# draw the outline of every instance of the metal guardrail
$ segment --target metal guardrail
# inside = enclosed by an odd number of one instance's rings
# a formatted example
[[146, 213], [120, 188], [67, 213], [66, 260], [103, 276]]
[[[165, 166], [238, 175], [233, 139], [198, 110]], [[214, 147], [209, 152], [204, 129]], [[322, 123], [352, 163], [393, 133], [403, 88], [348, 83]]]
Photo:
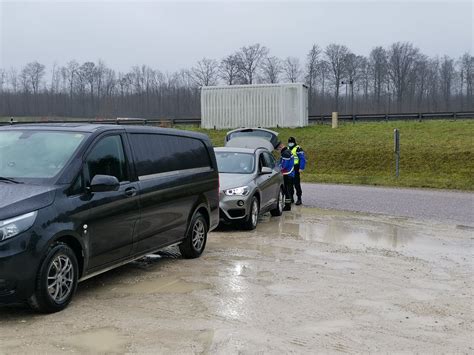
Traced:
[[[61, 123], [80, 123], [103, 124], [118, 124], [122, 125], [131, 124], [162, 126], [178, 125], [197, 124], [201, 124], [201, 118], [195, 118], [155, 119], [131, 118], [103, 119], [58, 119], [42, 119], [27, 121], [17, 121], [13, 118], [9, 121], [0, 122], [0, 126], [4, 125], [21, 124]], [[341, 114], [337, 117], [340, 121], [359, 122], [374, 122], [398, 120], [430, 120], [451, 118], [452, 119], [474, 119], [474, 112], [470, 111], [464, 111], [460, 112], [440, 112], [418, 113], [404, 113], [382, 114], [358, 114], [354, 115], [346, 114]], [[331, 123], [331, 114], [324, 115], [309, 115], [309, 123]]]
[[[357, 114], [353, 115], [347, 114], [342, 114], [338, 115], [338, 119], [342, 121], [362, 122], [373, 121], [407, 120], [423, 120], [444, 119], [448, 118], [457, 119], [474, 119], [474, 112], [470, 111], [464, 111], [460, 112], [439, 112], [417, 113], [404, 113], [382, 114]], [[331, 115], [309, 115], [309, 122], [314, 123], [327, 123], [331, 122]]]

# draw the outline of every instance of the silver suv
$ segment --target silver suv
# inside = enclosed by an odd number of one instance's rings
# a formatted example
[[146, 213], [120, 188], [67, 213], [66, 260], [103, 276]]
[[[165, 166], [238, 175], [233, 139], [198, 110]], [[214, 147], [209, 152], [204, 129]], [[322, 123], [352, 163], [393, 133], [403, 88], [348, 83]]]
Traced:
[[242, 129], [229, 132], [226, 138], [226, 147], [215, 148], [215, 152], [219, 171], [220, 185], [220, 221], [226, 223], [235, 223], [246, 229], [251, 230], [256, 228], [258, 221], [258, 216], [268, 211], [274, 216], [279, 216], [283, 213], [284, 203], [283, 177], [276, 161], [271, 152], [278, 144], [277, 133], [261, 129]]

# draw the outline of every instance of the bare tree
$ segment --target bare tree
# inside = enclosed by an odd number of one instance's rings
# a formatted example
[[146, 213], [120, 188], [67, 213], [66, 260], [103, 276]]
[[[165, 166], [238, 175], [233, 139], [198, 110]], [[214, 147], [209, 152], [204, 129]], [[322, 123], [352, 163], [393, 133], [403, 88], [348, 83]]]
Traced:
[[79, 70], [79, 74], [82, 80], [83, 80], [88, 83], [91, 103], [92, 105], [94, 101], [94, 84], [96, 81], [96, 73], [97, 69], [94, 62], [85, 62], [80, 66]]
[[474, 56], [470, 55], [469, 53], [465, 53], [459, 60], [460, 69], [461, 83], [461, 95], [463, 98], [463, 94], [464, 83], [466, 86], [466, 96], [471, 103], [471, 105], [474, 100]]
[[31, 87], [33, 93], [35, 96], [38, 92], [40, 85], [45, 73], [45, 66], [36, 61], [28, 63], [23, 69], [22, 74], [24, 83], [28, 83]]
[[196, 66], [191, 69], [192, 76], [197, 86], [212, 86], [217, 84], [218, 77], [219, 71], [219, 67], [217, 61], [212, 59], [204, 58], [198, 62]]
[[279, 75], [280, 75], [282, 71], [282, 67], [280, 59], [274, 56], [272, 56], [264, 59], [262, 63], [262, 81], [266, 83], [278, 83], [279, 81]]
[[381, 109], [381, 99], [383, 92], [384, 84], [388, 77], [388, 64], [387, 53], [385, 49], [381, 47], [375, 47], [370, 54], [370, 63], [372, 80], [372, 87], [373, 93], [375, 100], [375, 107], [377, 111]]
[[454, 64], [454, 60], [444, 55], [441, 65], [440, 70], [441, 86], [446, 109], [449, 110], [451, 96], [451, 92], [455, 74]]
[[404, 95], [407, 90], [411, 80], [413, 77], [413, 73], [416, 67], [416, 62], [420, 51], [410, 43], [406, 42], [404, 43], [398, 42], [391, 45], [388, 55], [388, 70], [395, 92], [397, 99], [397, 109], [401, 110]]
[[286, 80], [289, 82], [294, 83], [298, 82], [301, 76], [302, 72], [302, 71], [299, 59], [295, 57], [287, 57], [283, 63], [283, 69], [285, 73]]
[[307, 56], [306, 68], [305, 73], [305, 81], [308, 86], [309, 90], [309, 97], [312, 97], [318, 70], [319, 57], [321, 53], [321, 50], [319, 46], [314, 43]]
[[418, 60], [416, 73], [415, 86], [415, 93], [414, 93], [416, 104], [416, 108], [418, 112], [420, 112], [425, 100], [425, 97], [427, 97], [427, 84], [429, 79], [430, 73], [430, 69], [428, 57], [424, 56], [425, 55], [420, 55]]
[[321, 95], [323, 99], [323, 101], [326, 95], [326, 85], [327, 79], [331, 72], [331, 69], [329, 63], [325, 60], [320, 60], [317, 65], [317, 74], [318, 80], [320, 83], [321, 91]]
[[66, 66], [62, 70], [62, 74], [66, 81], [67, 81], [69, 90], [69, 95], [71, 98], [73, 97], [74, 87], [76, 83], [78, 75], [79, 69], [79, 65], [75, 60], [68, 62]]
[[268, 53], [268, 49], [260, 44], [256, 44], [242, 47], [237, 54], [239, 71], [243, 84], [253, 84], [258, 72], [261, 63]]
[[16, 69], [15, 68], [11, 68], [8, 73], [7, 80], [8, 78], [9, 85], [12, 90], [13, 93], [17, 93], [18, 91], [18, 74]]
[[3, 90], [3, 87], [6, 82], [6, 73], [4, 69], [2, 68], [0, 68], [0, 94]]
[[335, 100], [335, 111], [338, 111], [339, 107], [339, 93], [341, 82], [341, 80], [344, 76], [346, 72], [347, 66], [347, 57], [349, 53], [349, 50], [345, 45], [331, 44], [326, 47], [325, 52], [328, 62], [330, 66], [333, 77], [334, 90]]
[[238, 56], [235, 53], [224, 58], [221, 62], [219, 68], [219, 74], [221, 78], [228, 85], [233, 85], [237, 83], [239, 76]]

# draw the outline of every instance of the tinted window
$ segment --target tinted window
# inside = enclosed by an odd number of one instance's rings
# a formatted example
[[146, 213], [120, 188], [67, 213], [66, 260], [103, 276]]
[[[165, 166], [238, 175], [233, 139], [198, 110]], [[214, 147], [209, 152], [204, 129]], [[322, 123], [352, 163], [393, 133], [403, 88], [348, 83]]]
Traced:
[[197, 139], [187, 137], [158, 134], [131, 134], [130, 137], [134, 152], [137, 172], [138, 176], [143, 176], [179, 170], [207, 167], [211, 167], [211, 161], [206, 147], [203, 142]]
[[88, 157], [86, 162], [89, 174], [89, 180], [90, 182], [95, 175], [108, 175], [115, 176], [120, 181], [129, 181], [127, 166], [122, 143], [121, 137], [117, 135], [118, 136], [109, 136], [102, 139], [94, 146]]

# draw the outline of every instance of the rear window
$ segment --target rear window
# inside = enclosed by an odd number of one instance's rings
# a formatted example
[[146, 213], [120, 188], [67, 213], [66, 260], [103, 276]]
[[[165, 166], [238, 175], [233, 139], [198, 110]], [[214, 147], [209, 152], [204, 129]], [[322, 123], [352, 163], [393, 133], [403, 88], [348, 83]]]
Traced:
[[129, 134], [133, 148], [137, 173], [139, 177], [150, 175], [175, 171], [202, 168], [211, 168], [211, 162], [207, 148], [201, 140], [188, 137], [176, 136], [160, 134]]

